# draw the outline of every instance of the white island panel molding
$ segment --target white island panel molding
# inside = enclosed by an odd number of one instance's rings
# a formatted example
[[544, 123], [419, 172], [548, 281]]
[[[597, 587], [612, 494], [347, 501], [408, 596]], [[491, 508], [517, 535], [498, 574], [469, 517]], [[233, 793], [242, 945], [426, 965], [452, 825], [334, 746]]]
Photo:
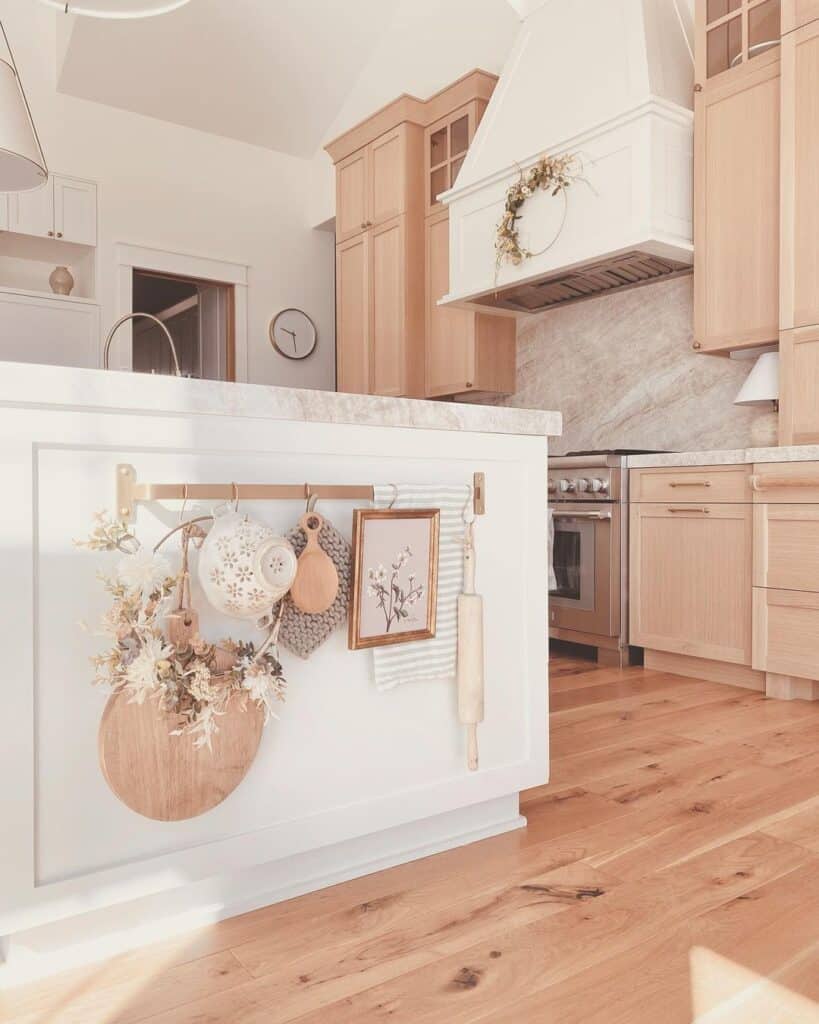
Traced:
[[[1, 972], [36, 970], [48, 950], [75, 948], [78, 957], [105, 953], [423, 855], [523, 826], [517, 794], [548, 779], [546, 607], [546, 434], [560, 430], [558, 414], [378, 399], [6, 363], [0, 376], [0, 431], [5, 500], [2, 539], [5, 586], [0, 601], [0, 640], [7, 655], [0, 711], [0, 763], [5, 781], [0, 929], [7, 962]], [[81, 619], [93, 624], [108, 606], [96, 574], [115, 565], [118, 555], [77, 549], [99, 509], [114, 511], [115, 469], [130, 463], [145, 482], [360, 483], [464, 484], [478, 471], [486, 475], [486, 512], [477, 522], [478, 588], [485, 602], [486, 718], [480, 731], [481, 770], [469, 773], [454, 685], [412, 682], [380, 694], [373, 684], [371, 653], [347, 651], [346, 629], [339, 629], [307, 662], [282, 651], [288, 692], [279, 717], [264, 732], [258, 754], [245, 780], [220, 806], [198, 818], [166, 824], [137, 816], [115, 798], [99, 771], [96, 734], [107, 693], [93, 687], [90, 659], [106, 642], [80, 629]], [[152, 544], [179, 521], [180, 502], [140, 502], [136, 525], [143, 544]], [[254, 637], [252, 628], [209, 611], [194, 579], [193, 601], [208, 639]], [[304, 502], [244, 502], [240, 508], [284, 533], [296, 523]], [[349, 538], [352, 502], [323, 501], [318, 510]], [[188, 503], [187, 513], [210, 511], [211, 503]]]

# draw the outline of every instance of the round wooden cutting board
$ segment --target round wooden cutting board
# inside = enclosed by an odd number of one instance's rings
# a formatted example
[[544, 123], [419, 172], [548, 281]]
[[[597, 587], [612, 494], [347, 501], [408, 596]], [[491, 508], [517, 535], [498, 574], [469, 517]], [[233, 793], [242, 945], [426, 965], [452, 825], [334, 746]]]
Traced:
[[154, 702], [129, 703], [126, 695], [119, 691], [111, 695], [102, 714], [99, 731], [99, 755], [101, 770], [111, 790], [130, 809], [148, 818], [163, 821], [178, 821], [198, 816], [220, 804], [242, 782], [254, 759], [260, 742], [264, 720], [263, 713], [254, 702], [249, 702], [245, 711], [234, 705], [218, 721], [219, 732], [212, 737], [212, 749], [193, 747], [193, 737], [169, 735], [179, 722], [177, 716], [162, 713]]

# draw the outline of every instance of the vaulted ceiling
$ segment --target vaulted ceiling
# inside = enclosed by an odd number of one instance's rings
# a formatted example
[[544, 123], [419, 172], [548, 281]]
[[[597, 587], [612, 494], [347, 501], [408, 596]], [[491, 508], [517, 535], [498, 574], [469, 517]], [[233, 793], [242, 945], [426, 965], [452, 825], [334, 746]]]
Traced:
[[65, 93], [295, 155], [309, 157], [317, 149], [366, 60], [390, 22], [399, 0], [192, 0], [186, 7], [159, 17], [125, 21], [103, 20], [55, 14], [67, 20], [60, 29], [67, 37], [58, 74], [58, 88]]

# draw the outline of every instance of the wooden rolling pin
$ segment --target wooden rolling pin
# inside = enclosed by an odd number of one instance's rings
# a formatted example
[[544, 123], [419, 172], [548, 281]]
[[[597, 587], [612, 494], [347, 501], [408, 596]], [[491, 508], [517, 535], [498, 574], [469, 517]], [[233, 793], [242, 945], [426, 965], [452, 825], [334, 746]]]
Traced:
[[482, 597], [475, 593], [475, 569], [474, 524], [468, 523], [464, 540], [464, 577], [463, 592], [458, 597], [458, 630], [457, 675], [459, 719], [467, 728], [467, 763], [471, 772], [478, 769], [477, 725], [484, 720], [484, 661], [483, 638], [483, 606]]

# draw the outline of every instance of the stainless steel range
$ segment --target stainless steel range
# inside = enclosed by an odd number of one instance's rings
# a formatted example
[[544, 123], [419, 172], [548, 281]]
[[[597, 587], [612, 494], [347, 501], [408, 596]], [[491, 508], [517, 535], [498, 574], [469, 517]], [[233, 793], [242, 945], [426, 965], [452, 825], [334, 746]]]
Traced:
[[549, 458], [548, 489], [554, 520], [553, 562], [557, 585], [549, 593], [549, 637], [597, 647], [599, 661], [619, 665], [628, 664], [628, 484], [627, 455], [642, 453], [625, 449], [606, 452], [580, 452]]

